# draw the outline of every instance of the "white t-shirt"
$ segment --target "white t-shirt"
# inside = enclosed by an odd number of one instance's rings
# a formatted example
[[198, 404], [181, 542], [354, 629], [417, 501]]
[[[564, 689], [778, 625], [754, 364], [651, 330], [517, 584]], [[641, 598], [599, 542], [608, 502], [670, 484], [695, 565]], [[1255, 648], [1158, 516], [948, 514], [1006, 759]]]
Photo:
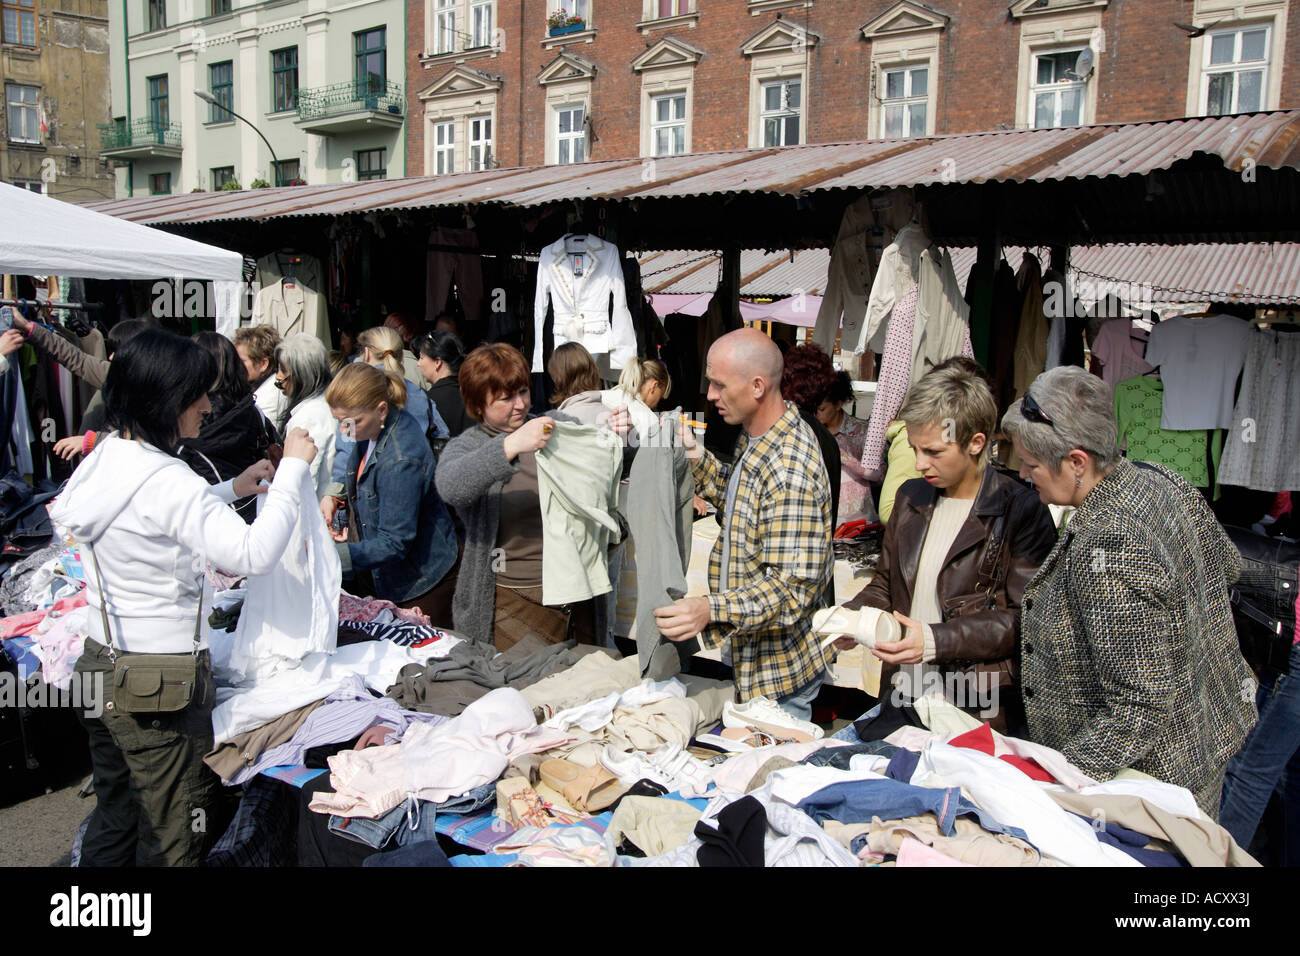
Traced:
[[1152, 330], [1145, 358], [1150, 365], [1158, 367], [1165, 386], [1161, 426], [1169, 430], [1227, 429], [1231, 427], [1235, 386], [1244, 364], [1252, 330], [1249, 323], [1231, 316], [1216, 315], [1203, 318], [1174, 317], [1156, 324]]

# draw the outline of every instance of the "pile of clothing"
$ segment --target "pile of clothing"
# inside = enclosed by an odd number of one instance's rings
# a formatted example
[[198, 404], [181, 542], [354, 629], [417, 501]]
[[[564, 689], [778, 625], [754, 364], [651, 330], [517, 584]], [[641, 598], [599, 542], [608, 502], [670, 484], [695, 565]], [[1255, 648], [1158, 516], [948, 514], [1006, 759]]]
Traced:
[[500, 654], [461, 642], [448, 655], [403, 673], [384, 704], [400, 703], [365, 749], [344, 749], [328, 757], [329, 784], [310, 793], [309, 810], [328, 818], [329, 832], [382, 852], [385, 860], [446, 864], [438, 834], [480, 852], [451, 857], [450, 865], [753, 866], [1251, 866], [1256, 864], [1219, 825], [1202, 815], [1189, 791], [1130, 771], [1106, 782], [1091, 779], [1050, 748], [999, 734], [937, 697], [914, 709], [920, 726], [903, 726], [876, 740], [865, 720], [828, 739], [819, 727], [790, 718], [769, 702], [734, 705], [732, 684], [679, 674], [660, 681], [639, 678], [636, 660], [593, 648], [528, 645]]

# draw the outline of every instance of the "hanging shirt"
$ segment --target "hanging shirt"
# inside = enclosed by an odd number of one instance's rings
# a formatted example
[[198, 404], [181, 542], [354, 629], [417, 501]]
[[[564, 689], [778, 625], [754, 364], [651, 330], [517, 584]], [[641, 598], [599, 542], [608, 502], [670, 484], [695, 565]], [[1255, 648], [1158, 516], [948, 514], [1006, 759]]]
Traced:
[[1102, 363], [1102, 377], [1105, 382], [1113, 386], [1149, 371], [1153, 368], [1143, 357], [1149, 334], [1137, 327], [1128, 319], [1119, 319], [1106, 322], [1102, 325], [1092, 346], [1092, 353]]
[[1197, 487], [1209, 487], [1209, 477], [1206, 459], [1207, 434], [1204, 430], [1176, 431], [1160, 428], [1163, 411], [1164, 384], [1151, 376], [1139, 376], [1118, 383], [1113, 391], [1119, 438], [1129, 459], [1157, 463], [1177, 472]]
[[1235, 385], [1244, 365], [1251, 335], [1251, 325], [1232, 316], [1216, 315], [1203, 318], [1175, 317], [1160, 322], [1152, 329], [1145, 359], [1151, 366], [1160, 368], [1167, 399], [1163, 404], [1161, 426], [1168, 430], [1225, 429], [1232, 427]]

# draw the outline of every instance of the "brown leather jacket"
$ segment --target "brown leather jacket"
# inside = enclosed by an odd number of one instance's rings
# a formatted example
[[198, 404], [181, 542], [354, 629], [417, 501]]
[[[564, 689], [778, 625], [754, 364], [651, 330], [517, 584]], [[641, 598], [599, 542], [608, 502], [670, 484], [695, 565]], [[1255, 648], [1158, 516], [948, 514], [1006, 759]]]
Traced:
[[[938, 601], [945, 621], [932, 625], [939, 669], [995, 672], [999, 690], [999, 717], [993, 725], [1016, 730], [1023, 720], [1018, 684], [1018, 639], [1021, 601], [1027, 584], [1058, 538], [1051, 514], [1035, 492], [991, 465], [985, 472], [968, 518], [959, 531], [938, 578]], [[846, 607], [870, 606], [907, 613], [911, 607], [922, 547], [939, 492], [921, 479], [912, 479], [901, 486], [883, 538], [881, 559], [873, 579]], [[885, 686], [895, 667], [886, 664], [881, 686]]]

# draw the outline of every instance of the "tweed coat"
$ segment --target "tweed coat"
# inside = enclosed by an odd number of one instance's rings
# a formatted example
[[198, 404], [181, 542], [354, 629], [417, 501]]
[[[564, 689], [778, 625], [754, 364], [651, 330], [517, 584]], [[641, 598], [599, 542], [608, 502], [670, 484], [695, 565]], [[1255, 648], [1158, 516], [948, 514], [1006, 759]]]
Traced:
[[1088, 493], [1025, 591], [1021, 616], [1021, 682], [1030, 738], [1061, 751], [1077, 767], [1102, 780], [1130, 767], [1193, 791], [1202, 810], [1216, 820], [1224, 770], [1256, 722], [1255, 681], [1240, 651], [1230, 607], [1229, 584], [1239, 576], [1240, 557], [1197, 490], [1166, 468], [1122, 461]]

